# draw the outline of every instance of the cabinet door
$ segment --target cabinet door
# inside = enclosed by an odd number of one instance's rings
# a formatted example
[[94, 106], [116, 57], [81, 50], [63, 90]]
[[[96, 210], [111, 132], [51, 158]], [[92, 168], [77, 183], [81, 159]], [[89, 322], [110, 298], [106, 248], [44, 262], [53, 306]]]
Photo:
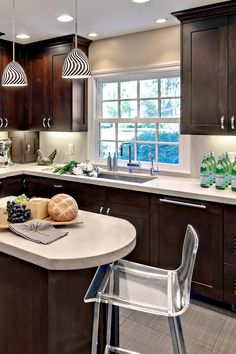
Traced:
[[229, 56], [228, 67], [229, 73], [228, 77], [229, 83], [229, 94], [228, 92], [229, 98], [229, 133], [232, 134], [236, 134], [236, 102], [235, 98], [236, 86], [236, 59], [235, 55], [236, 51], [236, 15], [233, 15], [229, 16]]
[[28, 53], [27, 75], [28, 73], [28, 99], [27, 122], [27, 128], [33, 130], [48, 130], [47, 122], [48, 118], [49, 104], [48, 97], [50, 94], [48, 79], [48, 65], [47, 58], [43, 50], [38, 52], [33, 49]]
[[125, 258], [139, 263], [150, 264], [150, 253], [149, 246], [150, 248], [149, 234], [149, 195], [144, 193], [136, 192], [132, 191], [115, 189], [111, 188], [107, 188], [106, 208], [105, 212], [109, 215], [121, 218], [128, 220], [132, 224], [133, 224], [136, 230], [136, 248]]
[[224, 302], [231, 304], [236, 305], [236, 206], [225, 206], [224, 209]]
[[[181, 263], [182, 247], [185, 233], [187, 225], [190, 224], [195, 228], [199, 238], [199, 246], [193, 276], [192, 291], [197, 294], [221, 301], [223, 298], [223, 218], [222, 207], [216, 204], [196, 201], [171, 198], [160, 198], [158, 210], [158, 258], [159, 266], [163, 268], [174, 269], [178, 267]], [[173, 201], [173, 204], [168, 203], [169, 200]]]
[[15, 196], [19, 195], [23, 193], [22, 179], [21, 175], [20, 177], [15, 176], [17, 177], [11, 177], [5, 178], [1, 180], [2, 183], [0, 191], [0, 196], [2, 197], [11, 196]]
[[227, 93], [227, 17], [221, 17], [212, 19], [205, 20], [186, 23], [182, 24], [182, 91], [181, 93], [182, 99], [181, 130], [182, 134], [226, 134], [228, 130]]
[[[0, 126], [0, 131], [5, 130], [20, 129], [22, 124], [22, 117], [20, 113], [20, 94], [26, 89], [23, 87], [7, 87], [1, 86], [0, 93], [1, 97], [0, 102], [0, 119], [1, 117]], [[0, 50], [1, 61], [0, 68], [0, 77], [2, 77], [3, 71], [8, 64], [8, 63], [12, 61], [12, 47], [1, 47]]]

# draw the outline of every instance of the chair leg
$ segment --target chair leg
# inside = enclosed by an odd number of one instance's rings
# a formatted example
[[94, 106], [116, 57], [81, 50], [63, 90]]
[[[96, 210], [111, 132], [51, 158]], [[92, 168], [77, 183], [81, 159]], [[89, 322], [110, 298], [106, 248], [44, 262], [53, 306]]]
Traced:
[[112, 304], [109, 303], [108, 306], [107, 321], [106, 338], [106, 345], [105, 349], [104, 354], [109, 354], [110, 350], [111, 333], [112, 319]]
[[100, 302], [95, 302], [94, 307], [94, 312], [93, 325], [92, 342], [91, 354], [97, 354], [98, 338], [99, 321], [100, 309]]
[[174, 354], [180, 354], [180, 352], [178, 340], [176, 329], [175, 321], [173, 317], [168, 317], [168, 322], [171, 336], [172, 342], [172, 343]]
[[176, 322], [178, 330], [179, 339], [180, 345], [182, 352], [182, 354], [186, 354], [187, 353], [186, 350], [184, 338], [183, 333], [181, 321], [180, 316], [177, 316], [176, 318]]

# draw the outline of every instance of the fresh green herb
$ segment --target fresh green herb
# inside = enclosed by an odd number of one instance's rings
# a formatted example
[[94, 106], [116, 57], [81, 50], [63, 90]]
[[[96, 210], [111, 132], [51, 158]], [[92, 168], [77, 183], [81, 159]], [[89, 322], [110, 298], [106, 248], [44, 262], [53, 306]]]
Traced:
[[53, 169], [53, 173], [64, 174], [72, 174], [73, 172], [73, 168], [78, 166], [78, 162], [74, 161], [70, 161], [70, 162], [64, 165], [65, 166], [60, 166], [56, 167]]

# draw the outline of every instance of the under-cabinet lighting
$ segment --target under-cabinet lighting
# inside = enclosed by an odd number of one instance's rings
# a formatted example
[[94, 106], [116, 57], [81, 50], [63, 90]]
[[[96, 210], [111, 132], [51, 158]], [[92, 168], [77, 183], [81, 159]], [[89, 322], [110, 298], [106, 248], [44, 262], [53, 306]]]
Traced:
[[97, 33], [93, 32], [88, 34], [89, 37], [94, 37], [92, 38], [97, 37]]

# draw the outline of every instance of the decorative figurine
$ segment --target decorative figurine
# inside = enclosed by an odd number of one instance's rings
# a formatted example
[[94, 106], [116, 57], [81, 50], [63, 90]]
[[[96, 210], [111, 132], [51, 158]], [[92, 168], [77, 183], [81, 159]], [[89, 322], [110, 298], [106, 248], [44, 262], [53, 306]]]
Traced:
[[55, 157], [57, 153], [57, 152], [56, 148], [48, 157], [44, 157], [41, 150], [37, 150], [37, 161], [38, 165], [50, 165], [52, 164]]

